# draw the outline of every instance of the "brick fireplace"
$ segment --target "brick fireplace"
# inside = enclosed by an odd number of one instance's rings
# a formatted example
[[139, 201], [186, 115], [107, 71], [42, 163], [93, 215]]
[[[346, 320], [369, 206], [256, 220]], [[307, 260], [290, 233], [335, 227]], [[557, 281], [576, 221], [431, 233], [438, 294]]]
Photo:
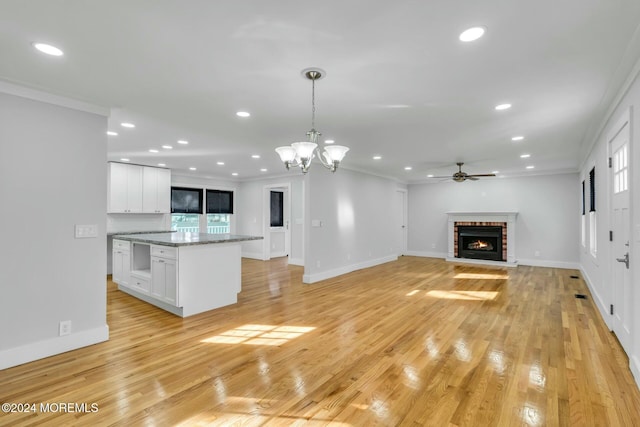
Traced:
[[515, 256], [515, 232], [517, 212], [448, 212], [448, 230], [449, 248], [446, 260], [453, 261], [507, 265], [518, 265]]

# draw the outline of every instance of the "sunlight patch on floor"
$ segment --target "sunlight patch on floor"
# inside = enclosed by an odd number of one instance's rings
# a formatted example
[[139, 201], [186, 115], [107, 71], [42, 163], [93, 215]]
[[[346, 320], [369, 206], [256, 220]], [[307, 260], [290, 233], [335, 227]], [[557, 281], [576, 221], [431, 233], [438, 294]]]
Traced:
[[493, 300], [497, 297], [498, 293], [497, 291], [453, 291], [433, 290], [426, 293], [428, 297], [443, 299], [452, 299], [463, 300], [478, 301]]
[[317, 328], [314, 327], [290, 326], [261, 325], [259, 324], [247, 324], [221, 333], [200, 341], [204, 343], [227, 344], [237, 344], [260, 345], [277, 346], [285, 343]]
[[508, 279], [508, 274], [504, 273], [457, 273], [454, 277], [454, 279], [482, 279], [489, 280]]

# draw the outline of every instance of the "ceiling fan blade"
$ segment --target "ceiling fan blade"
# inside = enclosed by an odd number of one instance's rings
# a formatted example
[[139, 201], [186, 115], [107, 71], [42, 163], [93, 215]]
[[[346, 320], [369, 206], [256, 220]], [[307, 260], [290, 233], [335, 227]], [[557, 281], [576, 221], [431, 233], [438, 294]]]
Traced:
[[480, 178], [475, 177], [477, 176], [471, 175], [467, 175], [465, 179], [471, 180], [475, 181], [479, 179]]
[[450, 175], [448, 176], [437, 176], [427, 177], [430, 179], [441, 179], [443, 178], [450, 179], [453, 177]]
[[497, 176], [494, 174], [473, 174], [469, 175], [466, 176], [470, 177], [492, 177]]

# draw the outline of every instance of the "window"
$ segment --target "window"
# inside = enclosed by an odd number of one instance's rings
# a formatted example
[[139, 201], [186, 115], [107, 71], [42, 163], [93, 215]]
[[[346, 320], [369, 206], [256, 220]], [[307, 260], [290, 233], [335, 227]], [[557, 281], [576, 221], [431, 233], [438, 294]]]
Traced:
[[206, 198], [207, 214], [233, 214], [233, 191], [213, 190], [206, 190]]
[[627, 144], [623, 144], [613, 155], [613, 173], [614, 195], [628, 190], [628, 165]]
[[202, 189], [175, 187], [171, 187], [171, 230], [181, 232], [187, 232], [198, 233], [200, 230], [199, 222], [202, 211], [203, 193]]
[[230, 227], [231, 215], [227, 214], [207, 214], [207, 233], [214, 234], [230, 234]]
[[171, 231], [198, 233], [200, 229], [199, 224], [200, 214], [171, 214]]
[[592, 256], [596, 258], [597, 250], [597, 220], [596, 215], [595, 172], [595, 166], [589, 173], [589, 184], [590, 200], [589, 223], [589, 231], [590, 251]]
[[270, 191], [270, 223], [271, 227], [283, 227], [284, 223], [283, 212], [284, 214], [283, 203], [283, 197], [284, 193], [280, 191]]
[[203, 190], [201, 189], [177, 187], [171, 187], [171, 213], [194, 214], [202, 214], [203, 196]]
[[219, 190], [206, 190], [206, 209], [207, 233], [214, 234], [226, 234], [230, 233], [230, 228], [231, 214], [233, 214], [233, 191]]

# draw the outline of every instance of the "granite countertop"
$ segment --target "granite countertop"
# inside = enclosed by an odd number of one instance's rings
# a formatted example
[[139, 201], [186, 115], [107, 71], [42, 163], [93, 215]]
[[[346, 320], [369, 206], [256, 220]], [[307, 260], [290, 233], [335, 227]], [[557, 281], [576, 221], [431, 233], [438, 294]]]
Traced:
[[122, 235], [143, 234], [147, 234], [168, 233], [172, 233], [175, 231], [169, 230], [159, 230], [157, 231], [127, 231], [113, 232], [109, 232], [108, 231], [107, 236]]
[[210, 244], [248, 241], [253, 240], [263, 240], [262, 236], [237, 235], [229, 234], [214, 234], [200, 233], [175, 232], [171, 233], [149, 233], [127, 234], [117, 234], [114, 237], [120, 240], [135, 242], [177, 247], [182, 246]]

